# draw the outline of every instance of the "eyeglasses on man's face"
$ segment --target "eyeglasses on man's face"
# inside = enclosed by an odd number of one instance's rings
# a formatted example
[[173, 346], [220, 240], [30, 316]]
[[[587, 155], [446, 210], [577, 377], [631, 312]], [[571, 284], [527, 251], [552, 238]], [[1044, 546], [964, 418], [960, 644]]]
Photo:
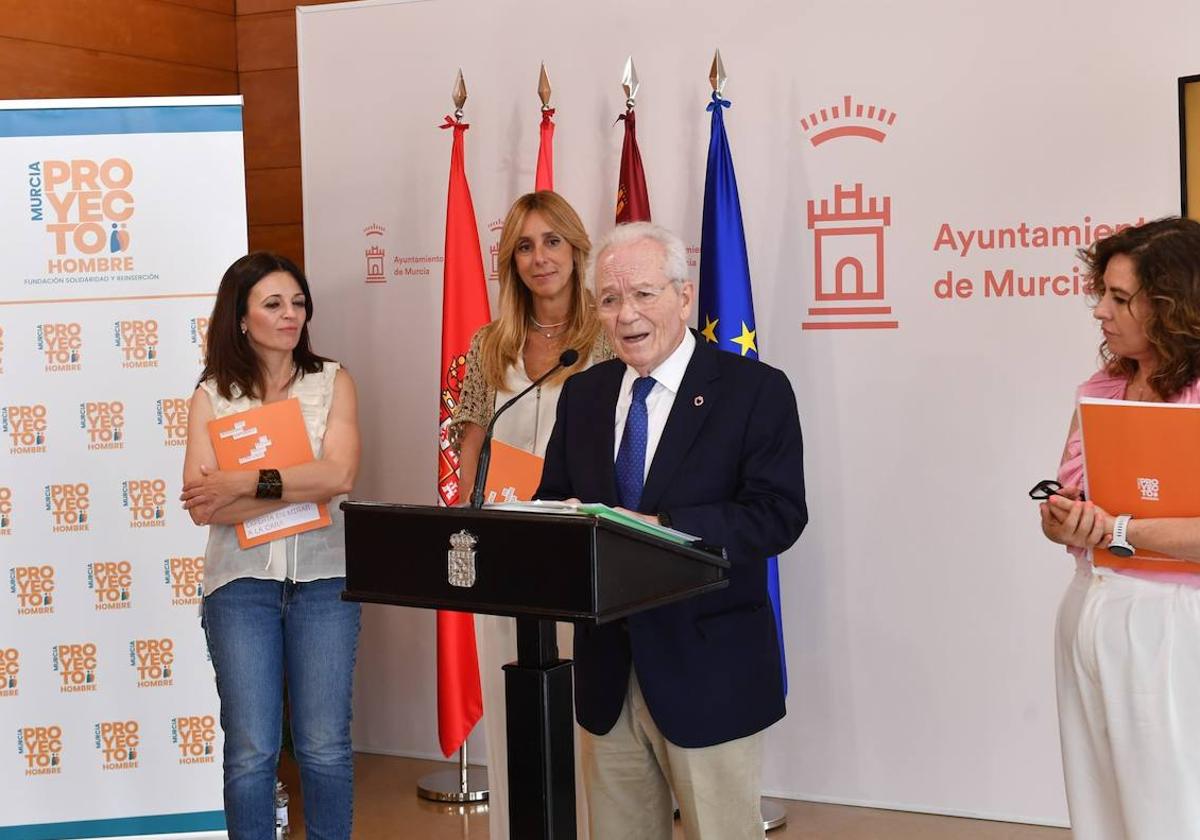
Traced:
[[615, 314], [620, 312], [627, 302], [636, 311], [641, 312], [651, 309], [658, 303], [662, 294], [673, 283], [669, 282], [658, 286], [644, 286], [632, 288], [625, 294], [613, 291], [602, 292], [597, 301], [597, 307], [602, 314]]

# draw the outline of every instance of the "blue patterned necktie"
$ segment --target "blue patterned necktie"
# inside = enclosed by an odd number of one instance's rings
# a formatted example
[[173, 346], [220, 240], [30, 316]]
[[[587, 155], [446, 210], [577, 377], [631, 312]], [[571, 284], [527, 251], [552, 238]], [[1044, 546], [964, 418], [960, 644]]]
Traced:
[[615, 472], [619, 499], [622, 506], [631, 510], [637, 510], [641, 500], [644, 482], [646, 452], [648, 433], [648, 416], [646, 398], [657, 381], [648, 376], [636, 379], [633, 384], [633, 398], [628, 412], [620, 445], [615, 463]]

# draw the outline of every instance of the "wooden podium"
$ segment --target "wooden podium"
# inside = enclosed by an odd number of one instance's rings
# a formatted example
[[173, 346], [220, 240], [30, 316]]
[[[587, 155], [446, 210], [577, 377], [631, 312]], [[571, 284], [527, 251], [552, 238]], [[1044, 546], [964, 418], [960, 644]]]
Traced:
[[344, 501], [347, 565], [346, 600], [423, 608], [514, 616], [517, 620], [518, 660], [505, 666], [508, 750], [510, 836], [524, 840], [573, 840], [576, 836], [571, 661], [558, 658], [554, 621], [603, 623], [726, 586], [727, 559], [715, 551], [677, 544], [595, 516]]

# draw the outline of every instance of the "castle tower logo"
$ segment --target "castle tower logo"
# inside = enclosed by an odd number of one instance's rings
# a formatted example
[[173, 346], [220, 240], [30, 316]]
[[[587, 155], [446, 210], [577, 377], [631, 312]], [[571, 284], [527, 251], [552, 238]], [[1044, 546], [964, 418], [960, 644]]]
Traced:
[[881, 106], [856, 104], [850, 95], [845, 95], [841, 103], [828, 106], [801, 119], [801, 126], [806, 133], [812, 146], [816, 147], [835, 139], [850, 137], [857, 137], [880, 143], [884, 142], [897, 117], [895, 112]]
[[891, 223], [891, 198], [865, 197], [862, 183], [857, 183], [850, 189], [835, 184], [833, 200], [808, 201], [808, 227], [814, 234], [814, 304], [807, 313], [815, 319], [802, 322], [803, 330], [892, 329], [898, 328], [898, 321], [887, 318], [893, 311], [885, 302], [884, 232]]
[[488, 282], [498, 282], [500, 269], [499, 260], [499, 255], [500, 245], [499, 241], [503, 227], [503, 219], [495, 219], [488, 226], [490, 241], [488, 250], [489, 256], [489, 268], [487, 278]]
[[386, 229], [377, 224], [371, 224], [363, 229], [364, 236], [367, 237], [367, 247], [364, 253], [366, 262], [365, 277], [365, 283], [386, 283], [385, 265], [386, 251], [378, 238], [384, 235]]

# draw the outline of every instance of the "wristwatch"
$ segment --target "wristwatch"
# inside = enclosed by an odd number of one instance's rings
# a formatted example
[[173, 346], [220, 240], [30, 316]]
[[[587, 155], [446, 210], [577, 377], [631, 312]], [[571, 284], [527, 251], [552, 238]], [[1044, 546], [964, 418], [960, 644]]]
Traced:
[[1128, 514], [1123, 514], [1116, 517], [1114, 521], [1112, 537], [1108, 549], [1112, 554], [1123, 558], [1135, 555], [1135, 548], [1127, 541], [1127, 528], [1132, 516]]

